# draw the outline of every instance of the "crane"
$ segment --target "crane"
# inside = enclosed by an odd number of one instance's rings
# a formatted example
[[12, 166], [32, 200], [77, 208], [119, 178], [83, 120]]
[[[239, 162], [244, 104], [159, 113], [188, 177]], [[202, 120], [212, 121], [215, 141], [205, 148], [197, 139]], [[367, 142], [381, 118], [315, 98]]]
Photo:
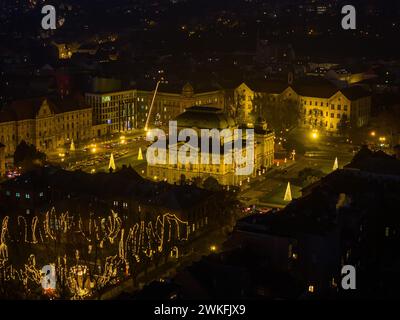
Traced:
[[161, 82], [161, 80], [157, 81], [156, 87], [154, 92], [152, 100], [149, 111], [144, 129], [146, 133], [148, 130], [149, 123], [151, 116], [151, 114], [155, 100], [156, 95], [158, 91], [159, 85]]

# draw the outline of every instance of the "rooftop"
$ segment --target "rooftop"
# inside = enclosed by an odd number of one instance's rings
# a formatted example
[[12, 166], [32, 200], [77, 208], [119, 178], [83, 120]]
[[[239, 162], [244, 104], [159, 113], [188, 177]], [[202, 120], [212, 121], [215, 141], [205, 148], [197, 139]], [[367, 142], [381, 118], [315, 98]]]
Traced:
[[77, 94], [73, 95], [67, 96], [63, 98], [55, 97], [43, 97], [19, 100], [15, 100], [5, 107], [0, 111], [0, 122], [20, 121], [21, 120], [35, 119], [43, 103], [47, 102], [51, 110], [56, 114], [58, 114], [77, 110], [89, 108], [85, 104], [82, 96]]
[[207, 129], [219, 129], [219, 130], [236, 127], [236, 121], [227, 114], [220, 109], [214, 107], [202, 106], [194, 106], [189, 108], [188, 108], [181, 114], [176, 117], [178, 127], [192, 128]]

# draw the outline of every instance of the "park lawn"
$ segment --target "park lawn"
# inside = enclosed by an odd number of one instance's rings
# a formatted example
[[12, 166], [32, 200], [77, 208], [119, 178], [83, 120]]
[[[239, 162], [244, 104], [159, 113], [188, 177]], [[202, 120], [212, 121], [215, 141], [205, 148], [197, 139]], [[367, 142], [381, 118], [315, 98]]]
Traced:
[[[266, 203], [282, 205], [286, 205], [290, 202], [284, 201], [285, 191], [286, 193], [287, 184], [282, 184], [279, 188], [258, 198], [259, 202]], [[295, 185], [291, 184], [291, 188], [292, 198], [295, 199], [301, 197], [301, 191], [302, 187]]]

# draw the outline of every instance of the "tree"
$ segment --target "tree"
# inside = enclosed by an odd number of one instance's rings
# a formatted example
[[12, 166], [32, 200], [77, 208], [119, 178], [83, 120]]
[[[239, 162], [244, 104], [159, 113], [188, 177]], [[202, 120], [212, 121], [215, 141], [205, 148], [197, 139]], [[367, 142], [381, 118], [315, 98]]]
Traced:
[[265, 95], [257, 93], [256, 93], [252, 101], [252, 105], [253, 107], [250, 113], [250, 117], [254, 124], [256, 122], [259, 117], [263, 118], [262, 110], [264, 106], [265, 106], [267, 102], [265, 98]]
[[351, 125], [349, 119], [348, 121], [347, 115], [344, 114], [341, 118], [338, 124], [338, 127], [337, 127], [339, 135], [344, 136], [349, 136], [349, 135], [351, 131]]
[[206, 178], [204, 182], [203, 183], [203, 187], [208, 190], [215, 191], [220, 191], [222, 190], [222, 186], [219, 183], [215, 178], [210, 176], [211, 177]]
[[399, 105], [395, 105], [387, 108], [378, 115], [375, 120], [376, 126], [379, 130], [380, 135], [386, 136], [390, 138], [390, 143], [393, 143], [392, 139], [394, 135], [400, 132], [400, 109]]
[[300, 109], [297, 102], [292, 99], [278, 99], [272, 96], [265, 93], [259, 93], [254, 96], [253, 101], [253, 109], [251, 113], [253, 120], [257, 119], [260, 116], [266, 120], [269, 125], [276, 131], [278, 132], [284, 129], [293, 127], [297, 125], [299, 120], [300, 114]]
[[302, 184], [305, 184], [314, 182], [318, 180], [324, 176], [325, 174], [320, 170], [315, 169], [311, 168], [305, 168], [298, 173], [298, 178]]
[[296, 101], [292, 99], [285, 99], [280, 102], [280, 106], [278, 106], [278, 114], [279, 114], [282, 126], [282, 129], [290, 128], [295, 126], [299, 123], [298, 122], [300, 115], [300, 109], [297, 101]]
[[37, 150], [35, 146], [31, 144], [27, 144], [23, 139], [17, 147], [14, 153], [14, 162], [15, 166], [22, 167], [22, 171], [27, 171], [37, 166], [43, 165], [46, 159], [46, 154]]
[[245, 118], [245, 97], [243, 93], [235, 92], [235, 96], [234, 100], [233, 105], [230, 106], [229, 111], [229, 115], [233, 118], [239, 123], [240, 123], [244, 122]]

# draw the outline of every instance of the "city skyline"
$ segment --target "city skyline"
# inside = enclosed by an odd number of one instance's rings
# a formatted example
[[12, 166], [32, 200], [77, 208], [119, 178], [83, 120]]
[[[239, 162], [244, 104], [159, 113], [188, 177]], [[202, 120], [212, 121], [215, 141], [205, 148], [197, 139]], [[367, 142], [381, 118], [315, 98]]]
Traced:
[[2, 27], [0, 31], [0, 300], [128, 300], [135, 304], [145, 300], [171, 302], [178, 309], [171, 309], [165, 304], [150, 307], [151, 315], [192, 315], [181, 303], [188, 299], [217, 305], [225, 299], [233, 304], [206, 312], [248, 316], [251, 303], [279, 300], [340, 301], [398, 299], [399, 254], [400, 124], [400, 48], [397, 40], [400, 30], [400, 6], [398, 1], [247, 0], [219, 1], [174, 0], [52, 1], [2, 1], [0, 8]]

